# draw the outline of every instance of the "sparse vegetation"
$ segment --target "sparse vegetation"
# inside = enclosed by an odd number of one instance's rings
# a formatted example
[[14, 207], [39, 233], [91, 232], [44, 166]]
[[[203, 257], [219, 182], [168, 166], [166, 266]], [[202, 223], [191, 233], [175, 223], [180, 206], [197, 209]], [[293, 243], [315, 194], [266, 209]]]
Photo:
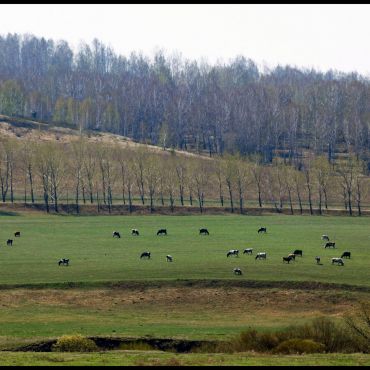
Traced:
[[59, 338], [56, 343], [52, 346], [52, 350], [56, 352], [89, 352], [98, 351], [98, 348], [94, 341], [79, 334], [72, 335], [64, 335]]

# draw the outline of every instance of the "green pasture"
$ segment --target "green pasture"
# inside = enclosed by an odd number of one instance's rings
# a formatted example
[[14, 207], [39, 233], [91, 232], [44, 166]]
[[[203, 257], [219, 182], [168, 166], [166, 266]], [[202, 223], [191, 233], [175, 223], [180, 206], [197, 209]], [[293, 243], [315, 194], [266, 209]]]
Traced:
[[[135, 280], [145, 281], [187, 279], [226, 279], [280, 281], [309, 281], [337, 283], [370, 287], [370, 219], [365, 217], [297, 216], [273, 215], [269, 216], [242, 216], [238, 215], [216, 216], [83, 216], [25, 215], [0, 215], [0, 284], [40, 284], [74, 282], [90, 283]], [[288, 264], [282, 262], [282, 258], [295, 249], [303, 249], [303, 256]], [[347, 249], [352, 255], [343, 266], [331, 265], [331, 258], [340, 256]], [[324, 249], [321, 234], [327, 234], [336, 242], [337, 248]], [[240, 256], [226, 258], [228, 249], [240, 249]], [[267, 260], [254, 260], [256, 252], [267, 252]], [[70, 266], [58, 266], [59, 258], [70, 258]], [[143, 251], [150, 251], [152, 256], [150, 260], [138, 258]], [[198, 230], [205, 226], [210, 232], [210, 236], [200, 236]], [[157, 236], [156, 231], [161, 228], [167, 228], [168, 236]], [[253, 255], [242, 255], [243, 248], [254, 248]], [[243, 276], [234, 276], [233, 267], [241, 267]], [[267, 234], [257, 234], [259, 226], [267, 226]], [[140, 236], [131, 236], [131, 228], [138, 228]], [[121, 239], [111, 237], [114, 230], [121, 232]], [[14, 239], [13, 247], [5, 246], [8, 238]], [[173, 263], [166, 262], [166, 254], [173, 255]], [[316, 265], [314, 256], [320, 256], [322, 264]], [[14, 238], [14, 231], [21, 231], [21, 238]]]
[[0, 361], [3, 366], [27, 366], [31, 364], [34, 366], [66, 366], [70, 365], [81, 366], [147, 366], [151, 365], [164, 366], [226, 366], [231, 365], [254, 366], [303, 366], [307, 365], [314, 366], [370, 366], [370, 356], [365, 354], [321, 354], [299, 355], [271, 355], [252, 353], [220, 354], [180, 354], [166, 353], [158, 351], [109, 351], [111, 352], [87, 353], [41, 353], [5, 352], [1, 353]]

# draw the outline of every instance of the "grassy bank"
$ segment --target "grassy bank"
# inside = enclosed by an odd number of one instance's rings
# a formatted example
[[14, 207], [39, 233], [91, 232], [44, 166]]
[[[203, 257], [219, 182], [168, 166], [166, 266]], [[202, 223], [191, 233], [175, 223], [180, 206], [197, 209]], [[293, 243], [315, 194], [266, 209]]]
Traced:
[[66, 366], [70, 365], [81, 366], [148, 366], [152, 365], [173, 366], [226, 366], [230, 365], [251, 366], [341, 366], [370, 366], [370, 355], [360, 354], [326, 354], [292, 355], [287, 356], [277, 355], [265, 355], [253, 353], [219, 354], [175, 354], [153, 351], [112, 351], [91, 354], [83, 353], [29, 353], [1, 352], [1, 364], [4, 366]]

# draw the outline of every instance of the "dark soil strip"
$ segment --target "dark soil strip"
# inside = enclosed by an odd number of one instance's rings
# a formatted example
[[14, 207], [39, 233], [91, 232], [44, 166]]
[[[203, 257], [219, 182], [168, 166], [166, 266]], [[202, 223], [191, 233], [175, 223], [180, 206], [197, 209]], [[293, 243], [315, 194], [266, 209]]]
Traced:
[[123, 289], [130, 289], [134, 290], [167, 287], [183, 287], [206, 288], [222, 288], [233, 287], [261, 289], [268, 288], [275, 288], [301, 290], [339, 290], [363, 292], [370, 292], [370, 286], [360, 286], [344, 284], [304, 281], [274, 281], [252, 280], [230, 280], [226, 279], [212, 280], [197, 280], [180, 279], [176, 280], [131, 281], [91, 282], [73, 282], [51, 283], [19, 284], [4, 284], [0, 285], [0, 290], [23, 288], [32, 289], [91, 289], [100, 288]]
[[[136, 349], [140, 350], [144, 344], [146, 346], [145, 351], [149, 347], [154, 350], [169, 351], [171, 352], [182, 353], [190, 352], [200, 348], [205, 345], [207, 346], [219, 343], [218, 341], [204, 341], [184, 340], [161, 338], [123, 338], [101, 337], [87, 337], [93, 340], [100, 350], [116, 350], [124, 348], [128, 345], [130, 349]], [[38, 352], [52, 352], [52, 346], [57, 342], [57, 338], [52, 340], [44, 341], [26, 345], [15, 348], [7, 349], [5, 351]]]
[[[53, 205], [50, 205], [50, 214], [57, 215], [97, 215], [151, 215], [155, 214], [168, 215], [201, 215], [199, 207], [189, 206], [175, 206], [173, 209], [168, 206], [156, 206], [153, 208], [143, 205], [133, 205], [130, 212], [129, 205], [111, 205], [111, 207], [100, 205], [98, 210], [97, 205], [80, 204], [78, 208], [78, 213], [76, 204], [67, 204], [59, 203], [58, 208], [58, 213], [54, 212]], [[44, 203], [26, 204], [22, 202], [16, 202], [12, 204], [6, 203], [0, 203], [0, 209], [7, 211], [23, 211], [30, 210], [42, 212], [47, 212]], [[269, 215], [278, 213], [291, 216], [290, 209], [284, 209], [277, 212], [275, 208], [271, 207], [247, 207], [243, 211], [243, 216], [248, 216]], [[203, 214], [210, 215], [217, 215], [240, 214], [240, 210], [236, 209], [231, 213], [231, 208], [218, 206], [207, 206], [203, 208]], [[321, 215], [317, 209], [313, 209], [313, 215], [324, 216], [348, 216], [347, 210], [335, 209], [323, 210]], [[362, 216], [370, 216], [370, 211], [365, 209], [362, 212]], [[310, 209], [303, 209], [303, 215], [310, 215]], [[299, 214], [297, 208], [295, 215]]]

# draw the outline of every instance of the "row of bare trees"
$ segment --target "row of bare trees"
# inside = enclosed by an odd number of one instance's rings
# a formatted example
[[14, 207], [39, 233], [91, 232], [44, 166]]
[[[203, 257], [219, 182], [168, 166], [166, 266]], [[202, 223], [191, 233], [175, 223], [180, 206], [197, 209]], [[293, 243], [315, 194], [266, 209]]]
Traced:
[[120, 144], [92, 143], [83, 137], [69, 143], [49, 142], [39, 142], [28, 140], [0, 139], [0, 174], [1, 196], [3, 202], [39, 203], [41, 198], [48, 213], [51, 205], [57, 213], [60, 203], [74, 205], [78, 214], [81, 204], [96, 204], [98, 209], [103, 205], [111, 211], [113, 203], [127, 205], [131, 213], [134, 204], [148, 205], [152, 212], [158, 206], [169, 206], [173, 212], [175, 206], [196, 205], [201, 213], [212, 204], [227, 208], [232, 212], [247, 213], [248, 207], [274, 207], [277, 213], [289, 208], [291, 214], [298, 213], [302, 214], [306, 208], [312, 214], [317, 211], [321, 214], [329, 208], [345, 208], [351, 216], [355, 211], [360, 216], [364, 205], [369, 204], [370, 192], [370, 183], [365, 164], [355, 156], [346, 156], [332, 164], [324, 156], [308, 157], [300, 170], [277, 159], [272, 164], [263, 165], [259, 156], [245, 157], [238, 155], [227, 155], [210, 158], [180, 154], [173, 151], [154, 150], [144, 146], [135, 149], [129, 146], [124, 147]]

